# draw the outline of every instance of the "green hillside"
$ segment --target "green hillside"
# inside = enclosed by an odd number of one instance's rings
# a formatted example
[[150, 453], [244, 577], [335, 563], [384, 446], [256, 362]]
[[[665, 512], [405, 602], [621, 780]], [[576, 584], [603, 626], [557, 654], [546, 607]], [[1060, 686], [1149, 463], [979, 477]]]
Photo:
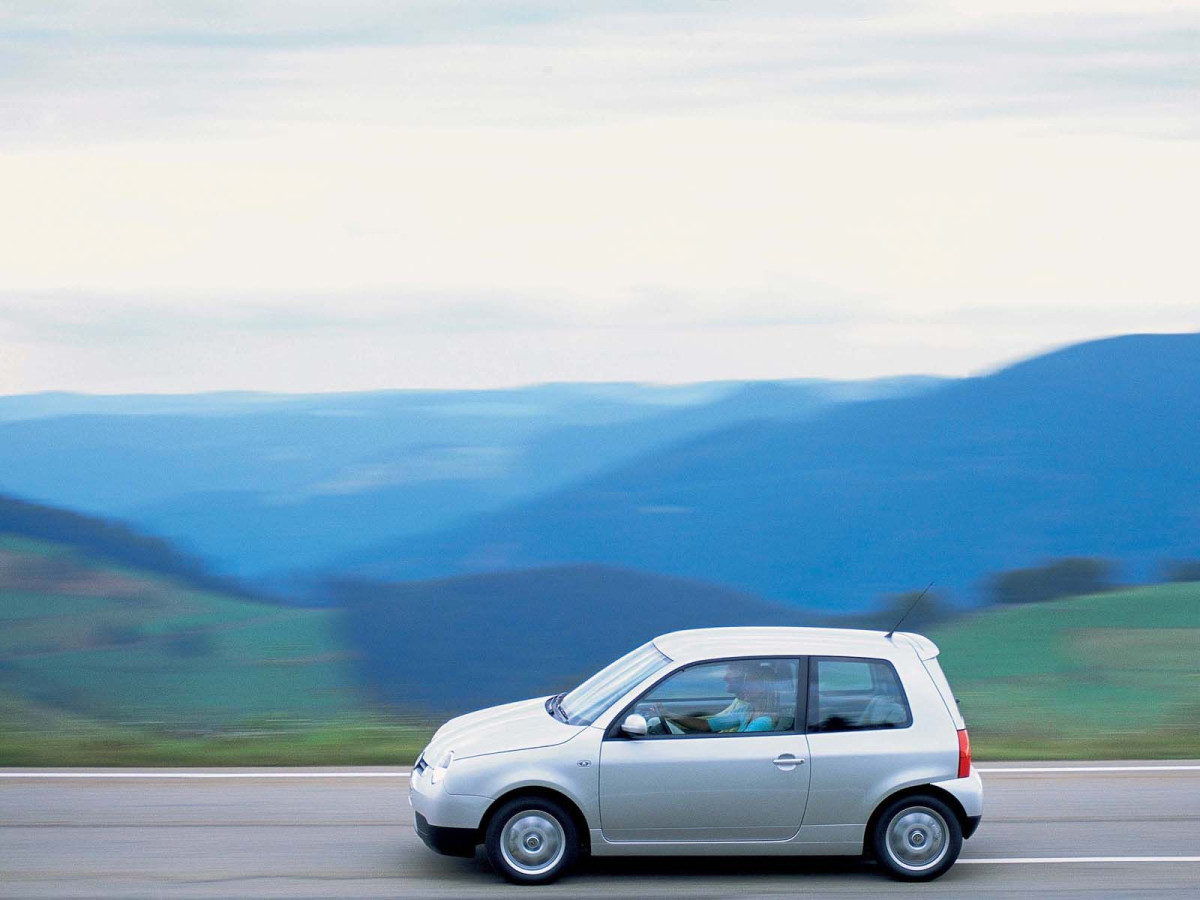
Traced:
[[941, 662], [955, 690], [980, 756], [990, 758], [1200, 757], [1200, 582], [1154, 586], [1046, 603], [988, 610], [931, 633], [942, 650]]
[[285, 719], [208, 731], [116, 724], [37, 705], [0, 692], [0, 766], [200, 766], [393, 765], [411, 763], [433, 732], [429, 723], [405, 721], [383, 716], [352, 716], [323, 721]]
[[45, 708], [78, 713], [101, 720], [207, 727], [280, 714], [326, 718], [354, 710], [358, 701], [347, 674], [346, 654], [333, 640], [332, 611], [291, 608], [235, 597], [195, 587], [168, 576], [133, 569], [87, 557], [59, 544], [0, 534], [0, 691]]
[[[63, 545], [0, 533], [0, 765], [276, 764], [407, 763], [449, 709], [526, 696], [539, 687], [520, 678], [570, 684], [635, 640], [614, 624], [627, 621], [652, 634], [694, 624], [781, 622], [760, 602], [704, 585], [616, 570], [568, 569], [392, 586], [386, 594], [344, 598], [346, 611], [292, 608], [223, 593], [174, 577], [103, 560]], [[1171, 584], [1045, 603], [988, 609], [930, 631], [962, 706], [980, 759], [1200, 757], [1200, 584]], [[527, 673], [514, 663], [513, 621], [536, 621], [543, 668]], [[459, 644], [407, 641], [420, 617], [426, 635], [437, 635], [441, 616], [469, 629], [474, 658], [465, 661]], [[371, 713], [354, 680], [366, 669], [372, 694], [401, 705], [388, 714]], [[413, 688], [414, 671], [439, 688], [426, 698]], [[454, 693], [485, 683], [495, 698]], [[519, 600], [536, 614], [513, 618]], [[410, 717], [422, 698], [427, 705], [423, 720]], [[392, 683], [409, 689], [381, 690]]]

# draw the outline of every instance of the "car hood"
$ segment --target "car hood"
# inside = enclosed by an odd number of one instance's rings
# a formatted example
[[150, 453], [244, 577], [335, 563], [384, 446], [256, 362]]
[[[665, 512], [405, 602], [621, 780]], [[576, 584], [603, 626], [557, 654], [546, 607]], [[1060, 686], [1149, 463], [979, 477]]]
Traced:
[[456, 758], [460, 758], [557, 745], [573, 738], [587, 727], [569, 725], [550, 715], [545, 706], [546, 696], [484, 709], [451, 719], [438, 730], [424, 752], [426, 763], [434, 766], [446, 751], [453, 751]]

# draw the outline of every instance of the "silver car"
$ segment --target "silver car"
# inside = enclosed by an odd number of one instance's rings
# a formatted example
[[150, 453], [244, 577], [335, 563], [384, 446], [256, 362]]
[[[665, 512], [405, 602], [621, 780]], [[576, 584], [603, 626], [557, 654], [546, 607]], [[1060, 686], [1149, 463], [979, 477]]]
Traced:
[[967, 732], [931, 641], [917, 634], [807, 628], [714, 628], [665, 634], [625, 655], [568, 693], [499, 706], [452, 719], [440, 728], [413, 768], [410, 795], [417, 831], [429, 847], [442, 853], [471, 856], [481, 842], [495, 871], [514, 883], [541, 884], [557, 879], [583, 854], [609, 855], [870, 855], [896, 879], [933, 880], [948, 870], [982, 818], [982, 783], [972, 768]]

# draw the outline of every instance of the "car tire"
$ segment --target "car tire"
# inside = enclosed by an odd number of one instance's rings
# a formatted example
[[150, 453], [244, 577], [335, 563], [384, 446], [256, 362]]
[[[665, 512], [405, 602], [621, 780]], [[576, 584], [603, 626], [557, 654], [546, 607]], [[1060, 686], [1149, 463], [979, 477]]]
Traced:
[[489, 821], [485, 836], [486, 854], [493, 868], [503, 877], [512, 883], [530, 885], [548, 884], [556, 880], [577, 861], [580, 845], [579, 831], [572, 816], [558, 802], [542, 797], [514, 798], [499, 808]]
[[875, 820], [871, 837], [871, 847], [878, 862], [892, 878], [905, 881], [929, 881], [939, 877], [951, 868], [960, 853], [963, 839], [961, 825], [957, 816], [943, 801], [928, 795], [910, 795], [889, 803]]

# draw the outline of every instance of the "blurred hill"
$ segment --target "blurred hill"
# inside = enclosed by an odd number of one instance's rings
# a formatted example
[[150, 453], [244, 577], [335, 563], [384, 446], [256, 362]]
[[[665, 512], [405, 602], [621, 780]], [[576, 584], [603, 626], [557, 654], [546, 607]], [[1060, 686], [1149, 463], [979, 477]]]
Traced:
[[399, 584], [344, 582], [331, 587], [342, 611], [347, 642], [357, 648], [362, 682], [383, 702], [409, 707], [415, 704], [439, 711], [461, 710], [569, 689], [619, 656], [662, 633], [678, 629], [724, 625], [783, 625], [816, 624], [813, 617], [795, 609], [769, 603], [752, 595], [704, 583], [598, 565], [553, 568]]
[[1200, 583], [1178, 583], [1013, 607], [997, 607], [929, 632], [942, 649], [941, 661], [973, 735], [995, 755], [1023, 755], [1027, 758], [1073, 758], [1115, 756], [1146, 758], [1194, 755], [1200, 739]]
[[165, 540], [140, 533], [123, 523], [29, 502], [22, 499], [0, 494], [0, 537], [24, 538], [34, 542], [43, 541], [69, 546], [74, 553], [106, 560], [110, 563], [132, 567], [151, 573], [175, 577], [196, 586], [218, 588], [227, 592], [244, 593], [244, 589], [233, 582], [210, 575], [200, 561], [181, 552]]
[[673, 386], [626, 384], [553, 384], [506, 390], [470, 391], [391, 391], [320, 395], [229, 394], [98, 396], [59, 394], [0, 397], [0, 490], [101, 516], [121, 518], [170, 539], [229, 573], [247, 574], [312, 569], [356, 551], [438, 529], [563, 486], [672, 443], [740, 421], [803, 418], [835, 404], [865, 398], [911, 394], [941, 382], [930, 378], [897, 378], [863, 382], [803, 381], [749, 384], [728, 382]]
[[73, 545], [12, 534], [12, 520], [0, 519], [0, 695], [18, 699], [7, 704], [21, 711], [36, 709], [112, 721], [201, 726], [224, 724], [277, 714], [327, 716], [357, 708], [360, 703], [349, 676], [345, 652], [336, 641], [331, 611], [294, 609], [204, 588], [158, 569], [138, 568], [125, 552], [101, 558], [94, 542]]
[[[591, 564], [401, 584], [343, 583], [338, 588], [347, 642], [362, 651], [354, 661], [369, 692], [383, 703], [447, 713], [569, 689], [622, 653], [659, 634], [676, 629], [722, 625], [835, 625], [887, 627], [896, 619], [828, 618], [716, 586]], [[919, 630], [933, 637], [974, 738], [991, 757], [1084, 758], [1195, 755], [1200, 734], [1200, 701], [1195, 688], [1200, 669], [1200, 582], [1149, 586], [1047, 602], [993, 607]]]
[[845, 404], [804, 420], [746, 422], [645, 455], [605, 475], [426, 538], [395, 542], [351, 561], [371, 577], [417, 578], [578, 562], [601, 562], [720, 583], [771, 598], [829, 610], [864, 610], [883, 595], [935, 580], [940, 590], [970, 596], [984, 575], [1053, 556], [1114, 557], [1135, 579], [1151, 572], [1162, 558], [1196, 555], [1200, 501], [1200, 334], [1128, 336], [1073, 346], [979, 377], [952, 382], [915, 396]]
[[[772, 603], [749, 593], [701, 582], [601, 565], [576, 565], [397, 584], [342, 580], [329, 585], [330, 609], [299, 609], [238, 597], [72, 546], [0, 532], [0, 765], [407, 762], [428, 737], [429, 726], [456, 711], [567, 689], [630, 648], [668, 630], [726, 624], [881, 626], [893, 623], [912, 595], [892, 597], [876, 614], [833, 617]], [[1200, 582], [1182, 582], [1061, 600], [997, 606], [930, 627], [917, 626], [936, 638], [982, 757], [1194, 757], [1200, 725], [1195, 682], [1200, 673]]]

